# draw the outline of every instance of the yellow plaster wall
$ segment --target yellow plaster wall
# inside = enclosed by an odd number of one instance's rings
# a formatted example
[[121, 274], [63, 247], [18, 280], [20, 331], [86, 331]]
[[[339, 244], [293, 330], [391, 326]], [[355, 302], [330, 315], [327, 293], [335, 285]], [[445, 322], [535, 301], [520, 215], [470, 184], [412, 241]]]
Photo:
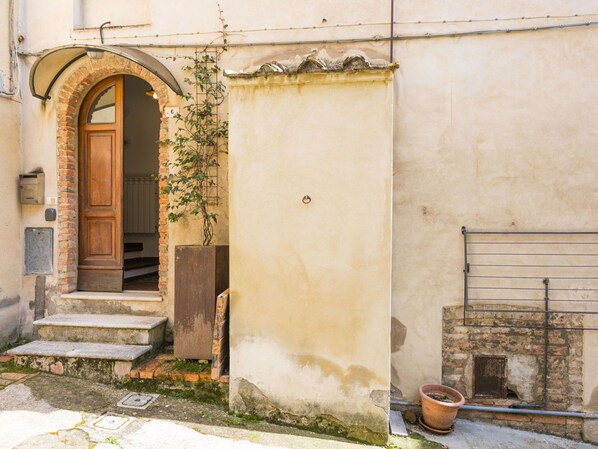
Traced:
[[[230, 135], [229, 158], [231, 276], [231, 407], [245, 411], [249, 406], [241, 385], [247, 381], [285, 413], [309, 416], [328, 414], [348, 422], [358, 416], [375, 430], [386, 429], [389, 378], [390, 262], [391, 230], [392, 99], [391, 72], [359, 74], [315, 75], [249, 80], [233, 80], [230, 84]], [[312, 198], [309, 204], [302, 203], [305, 194]]]

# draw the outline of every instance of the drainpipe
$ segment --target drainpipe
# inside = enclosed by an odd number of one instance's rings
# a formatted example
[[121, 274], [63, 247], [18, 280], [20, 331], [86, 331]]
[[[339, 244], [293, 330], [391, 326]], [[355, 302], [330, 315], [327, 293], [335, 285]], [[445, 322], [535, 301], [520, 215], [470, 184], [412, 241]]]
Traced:
[[459, 408], [465, 410], [487, 412], [507, 413], [516, 414], [540, 415], [549, 416], [555, 416], [572, 417], [588, 419], [598, 419], [598, 413], [574, 412], [561, 411], [539, 410], [515, 408], [501, 407], [478, 406], [472, 405], [464, 405]]
[[394, 63], [394, 16], [395, 18], [394, 10], [394, 6], [395, 0], [390, 0], [391, 4], [390, 13], [390, 50], [389, 61], [391, 65]]
[[15, 36], [14, 37], [15, 13], [15, 0], [9, 0], [8, 7], [8, 35], [9, 57], [9, 75], [8, 73], [9, 90], [0, 90], [0, 96], [9, 97], [13, 97], [17, 92], [17, 84], [15, 81], [15, 74], [17, 66]]
[[[518, 414], [552, 416], [573, 417], [587, 419], [598, 419], [598, 413], [575, 412], [561, 411], [543, 410], [527, 409], [503, 407], [479, 406], [465, 404], [458, 409], [462, 410], [499, 413]], [[401, 406], [418, 407], [421, 406], [417, 403], [402, 401], [392, 401], [391, 399], [390, 406], [391, 409], [400, 411]]]

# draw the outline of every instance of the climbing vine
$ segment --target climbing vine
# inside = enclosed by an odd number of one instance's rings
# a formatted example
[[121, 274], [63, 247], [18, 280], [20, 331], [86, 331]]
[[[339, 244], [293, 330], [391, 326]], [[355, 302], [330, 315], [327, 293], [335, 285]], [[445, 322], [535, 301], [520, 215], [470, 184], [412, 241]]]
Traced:
[[184, 81], [189, 91], [183, 95], [184, 103], [181, 112], [173, 116], [178, 126], [173, 138], [162, 142], [172, 148], [173, 156], [167, 163], [168, 175], [163, 177], [162, 193], [170, 196], [168, 207], [168, 221], [176, 222], [186, 215], [198, 216], [202, 219], [203, 245], [210, 245], [214, 235], [214, 225], [217, 221], [217, 215], [212, 208], [220, 201], [217, 179], [219, 153], [226, 150], [228, 134], [228, 121], [220, 118], [219, 109], [226, 96], [226, 87], [219, 77], [221, 70], [219, 63], [222, 53], [227, 50], [227, 25], [223, 18], [223, 12], [218, 4], [221, 29], [218, 39], [222, 41], [222, 46], [212, 48], [211, 44], [200, 50], [196, 50], [193, 56], [185, 57], [189, 61], [183, 68], [186, 75]]

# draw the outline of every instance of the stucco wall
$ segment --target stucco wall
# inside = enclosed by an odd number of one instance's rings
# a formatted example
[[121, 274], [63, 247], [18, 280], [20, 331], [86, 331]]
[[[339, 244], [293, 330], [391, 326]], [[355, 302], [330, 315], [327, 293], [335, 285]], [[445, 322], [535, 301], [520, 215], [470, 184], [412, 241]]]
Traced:
[[[591, 56], [598, 48], [598, 34], [583, 29], [553, 32], [447, 39], [399, 43], [397, 51], [402, 66], [397, 73], [398, 95], [396, 106], [393, 274], [393, 316], [406, 327], [405, 343], [393, 352], [393, 382], [410, 400], [415, 398], [417, 385], [428, 380], [440, 381], [441, 361], [441, 305], [459, 304], [463, 297], [462, 267], [463, 243], [460, 228], [504, 230], [597, 230], [598, 164], [594, 155], [598, 140], [592, 121], [598, 112], [598, 92], [595, 81], [598, 65]], [[585, 399], [595, 386], [596, 360], [585, 357]], [[586, 346], [595, 346], [596, 332], [585, 332]]]
[[4, 255], [0, 260], [0, 348], [17, 339], [20, 326], [21, 309], [27, 311], [30, 305], [26, 301], [20, 302], [20, 291], [23, 268], [23, 242], [21, 224], [21, 207], [18, 201], [18, 176], [20, 169], [20, 104], [15, 100], [0, 97], [0, 120], [2, 124], [2, 130], [0, 134], [0, 196], [3, 200], [3, 207], [0, 222], [0, 253]]
[[[304, 424], [318, 423], [343, 428], [353, 436], [376, 441], [386, 437], [389, 377], [389, 357], [391, 206], [391, 72], [343, 75], [305, 75], [252, 80], [234, 80], [230, 93], [230, 156], [231, 344], [231, 405], [234, 410], [256, 413]], [[304, 205], [302, 197], [309, 194], [311, 202]]]

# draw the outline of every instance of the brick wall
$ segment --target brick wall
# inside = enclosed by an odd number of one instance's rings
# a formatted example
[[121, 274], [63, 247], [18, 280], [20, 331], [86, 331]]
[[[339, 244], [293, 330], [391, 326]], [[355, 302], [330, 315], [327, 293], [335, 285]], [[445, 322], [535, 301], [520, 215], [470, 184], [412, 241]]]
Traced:
[[[84, 63], [66, 79], [59, 89], [56, 103], [57, 117], [58, 192], [59, 199], [58, 218], [58, 275], [60, 292], [65, 293], [75, 290], [77, 285], [78, 235], [77, 161], [78, 155], [77, 143], [78, 115], [81, 104], [86, 95], [93, 86], [103, 79], [118, 74], [124, 74], [136, 76], [148, 82], [157, 94], [161, 113], [168, 102], [168, 88], [165, 83], [149, 71], [136, 63], [112, 54], [105, 53], [102, 59], [96, 60], [84, 58]], [[162, 294], [166, 294], [168, 269], [168, 231], [166, 206], [169, 198], [161, 193], [159, 215], [159, 255], [160, 259], [159, 278], [159, 288]], [[167, 174], [166, 160], [168, 156], [168, 149], [161, 145], [159, 150], [160, 176]], [[162, 115], [160, 130], [160, 141], [165, 140], [168, 136], [168, 128], [167, 119]]]
[[[463, 320], [463, 306], [453, 306], [443, 308], [442, 382], [462, 392], [470, 404], [505, 406], [520, 402], [532, 403], [543, 401], [544, 346], [544, 329], [530, 329], [544, 324], [544, 313], [468, 313], [467, 327]], [[550, 329], [548, 333], [548, 381], [546, 409], [577, 411], [582, 410], [583, 383], [583, 331]], [[469, 412], [461, 411], [460, 416], [482, 418], [510, 426], [575, 438], [581, 438], [582, 420], [573, 418]], [[478, 398], [473, 397], [473, 359], [479, 355], [493, 355], [507, 357], [507, 385], [512, 394], [508, 399]], [[578, 315], [551, 315], [549, 323], [554, 326], [578, 328], [582, 322]], [[518, 326], [522, 328], [507, 328], [503, 325]]]

